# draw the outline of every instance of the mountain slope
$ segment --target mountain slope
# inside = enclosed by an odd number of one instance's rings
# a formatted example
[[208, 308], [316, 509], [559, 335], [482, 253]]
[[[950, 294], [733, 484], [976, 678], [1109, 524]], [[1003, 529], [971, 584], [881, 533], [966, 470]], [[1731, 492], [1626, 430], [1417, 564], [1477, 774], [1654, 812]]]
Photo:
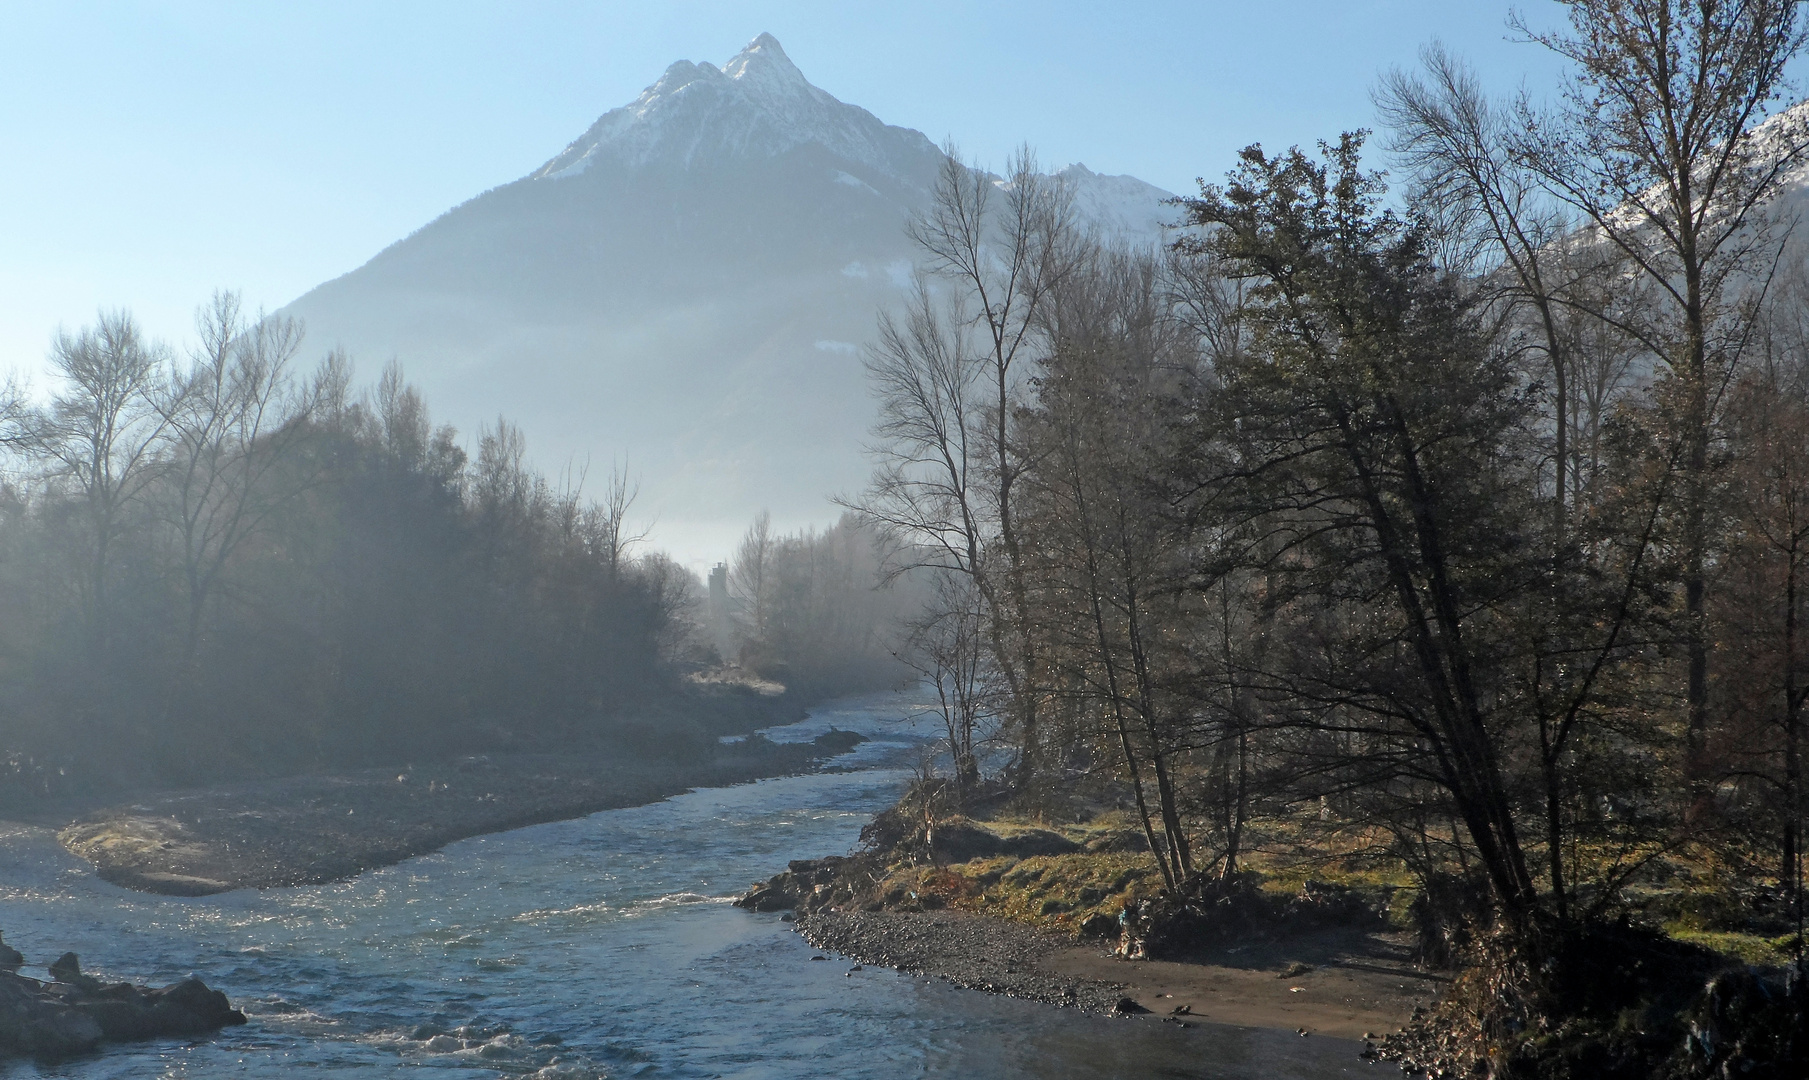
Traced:
[[[632, 103], [604, 114], [579, 138], [529, 176], [465, 202], [348, 274], [313, 289], [285, 310], [306, 320], [314, 346], [343, 346], [367, 368], [397, 358], [440, 416], [469, 434], [501, 413], [525, 429], [533, 456], [551, 471], [626, 458], [643, 479], [642, 511], [657, 519], [655, 541], [694, 562], [725, 556], [748, 520], [764, 507], [785, 527], [832, 518], [827, 495], [859, 489], [869, 468], [859, 453], [872, 412], [859, 356], [880, 308], [897, 301], [915, 256], [902, 232], [911, 213], [925, 206], [943, 155], [922, 133], [888, 125], [812, 85], [765, 33], [722, 66], [677, 62]], [[1158, 240], [1167, 193], [1132, 178], [1103, 176], [1075, 165], [1062, 172], [1085, 219], [1104, 230], [1149, 243]]]

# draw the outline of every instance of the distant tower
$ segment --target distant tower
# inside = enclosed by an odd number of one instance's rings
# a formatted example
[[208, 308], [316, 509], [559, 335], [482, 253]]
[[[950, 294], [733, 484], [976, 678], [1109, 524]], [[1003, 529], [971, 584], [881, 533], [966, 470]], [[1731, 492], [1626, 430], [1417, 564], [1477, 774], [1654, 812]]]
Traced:
[[728, 567], [726, 563], [717, 563], [710, 570], [708, 580], [708, 600], [709, 628], [718, 652], [726, 664], [732, 662], [736, 654], [731, 600], [728, 587]]

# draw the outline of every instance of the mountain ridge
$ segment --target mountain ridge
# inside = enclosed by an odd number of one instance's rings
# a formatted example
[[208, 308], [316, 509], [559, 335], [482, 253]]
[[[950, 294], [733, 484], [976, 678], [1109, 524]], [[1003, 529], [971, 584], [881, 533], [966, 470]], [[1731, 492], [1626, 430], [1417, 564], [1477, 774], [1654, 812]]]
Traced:
[[[524, 429], [531, 455], [545, 466], [626, 459], [642, 474], [643, 509], [660, 523], [654, 540], [696, 567], [726, 556], [749, 518], [767, 508], [781, 528], [826, 523], [836, 513], [827, 496], [859, 489], [869, 469], [860, 452], [873, 413], [859, 356], [880, 311], [903, 297], [914, 257], [903, 226], [926, 206], [945, 155], [921, 131], [893, 126], [811, 84], [770, 34], [762, 34], [722, 65], [677, 61], [630, 103], [605, 112], [576, 139], [528, 175], [465, 200], [347, 273], [311, 289], [284, 310], [305, 320], [314, 344], [340, 347], [367, 363], [397, 359], [439, 416], [470, 434], [502, 414]], [[1160, 243], [1169, 193], [1129, 176], [1103, 176], [1077, 163], [1055, 173], [1071, 186], [1082, 222], [1135, 243]]]

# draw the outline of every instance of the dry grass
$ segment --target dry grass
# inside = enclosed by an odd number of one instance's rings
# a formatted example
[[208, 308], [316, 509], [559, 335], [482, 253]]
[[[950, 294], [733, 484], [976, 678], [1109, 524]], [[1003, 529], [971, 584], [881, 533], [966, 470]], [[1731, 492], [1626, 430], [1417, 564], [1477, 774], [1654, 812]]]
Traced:
[[1160, 878], [1154, 862], [1146, 855], [1114, 853], [1080, 853], [1026, 858], [994, 857], [941, 867], [919, 865], [895, 867], [879, 882], [878, 891], [890, 905], [960, 908], [1077, 933], [1088, 916], [1105, 915], [1115, 920], [1127, 901], [1153, 896], [1159, 890]]

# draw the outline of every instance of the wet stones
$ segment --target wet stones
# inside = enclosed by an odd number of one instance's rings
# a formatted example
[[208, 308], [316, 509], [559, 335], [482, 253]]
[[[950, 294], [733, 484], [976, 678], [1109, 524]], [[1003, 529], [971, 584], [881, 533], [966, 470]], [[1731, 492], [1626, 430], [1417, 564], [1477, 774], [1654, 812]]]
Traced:
[[812, 742], [815, 746], [832, 754], [842, 754], [862, 743], [869, 741], [868, 737], [857, 732], [837, 729], [832, 725], [830, 731], [816, 737]]
[[53, 981], [46, 983], [8, 971], [0, 972], [0, 1055], [24, 1055], [55, 1059], [91, 1052], [104, 1042], [196, 1035], [247, 1022], [242, 1012], [232, 1009], [225, 995], [192, 978], [157, 989], [121, 982], [109, 984], [82, 972], [78, 956], [67, 952], [48, 968]]
[[748, 893], [734, 902], [735, 906], [754, 911], [767, 912], [796, 909], [810, 910], [835, 884], [848, 858], [832, 856], [814, 860], [793, 860], [788, 865], [788, 869], [765, 882], [754, 884]]
[[100, 986], [99, 981], [82, 973], [80, 969], [79, 957], [74, 952], [66, 952], [48, 966], [48, 971], [55, 983], [72, 985], [90, 992], [98, 990]]

